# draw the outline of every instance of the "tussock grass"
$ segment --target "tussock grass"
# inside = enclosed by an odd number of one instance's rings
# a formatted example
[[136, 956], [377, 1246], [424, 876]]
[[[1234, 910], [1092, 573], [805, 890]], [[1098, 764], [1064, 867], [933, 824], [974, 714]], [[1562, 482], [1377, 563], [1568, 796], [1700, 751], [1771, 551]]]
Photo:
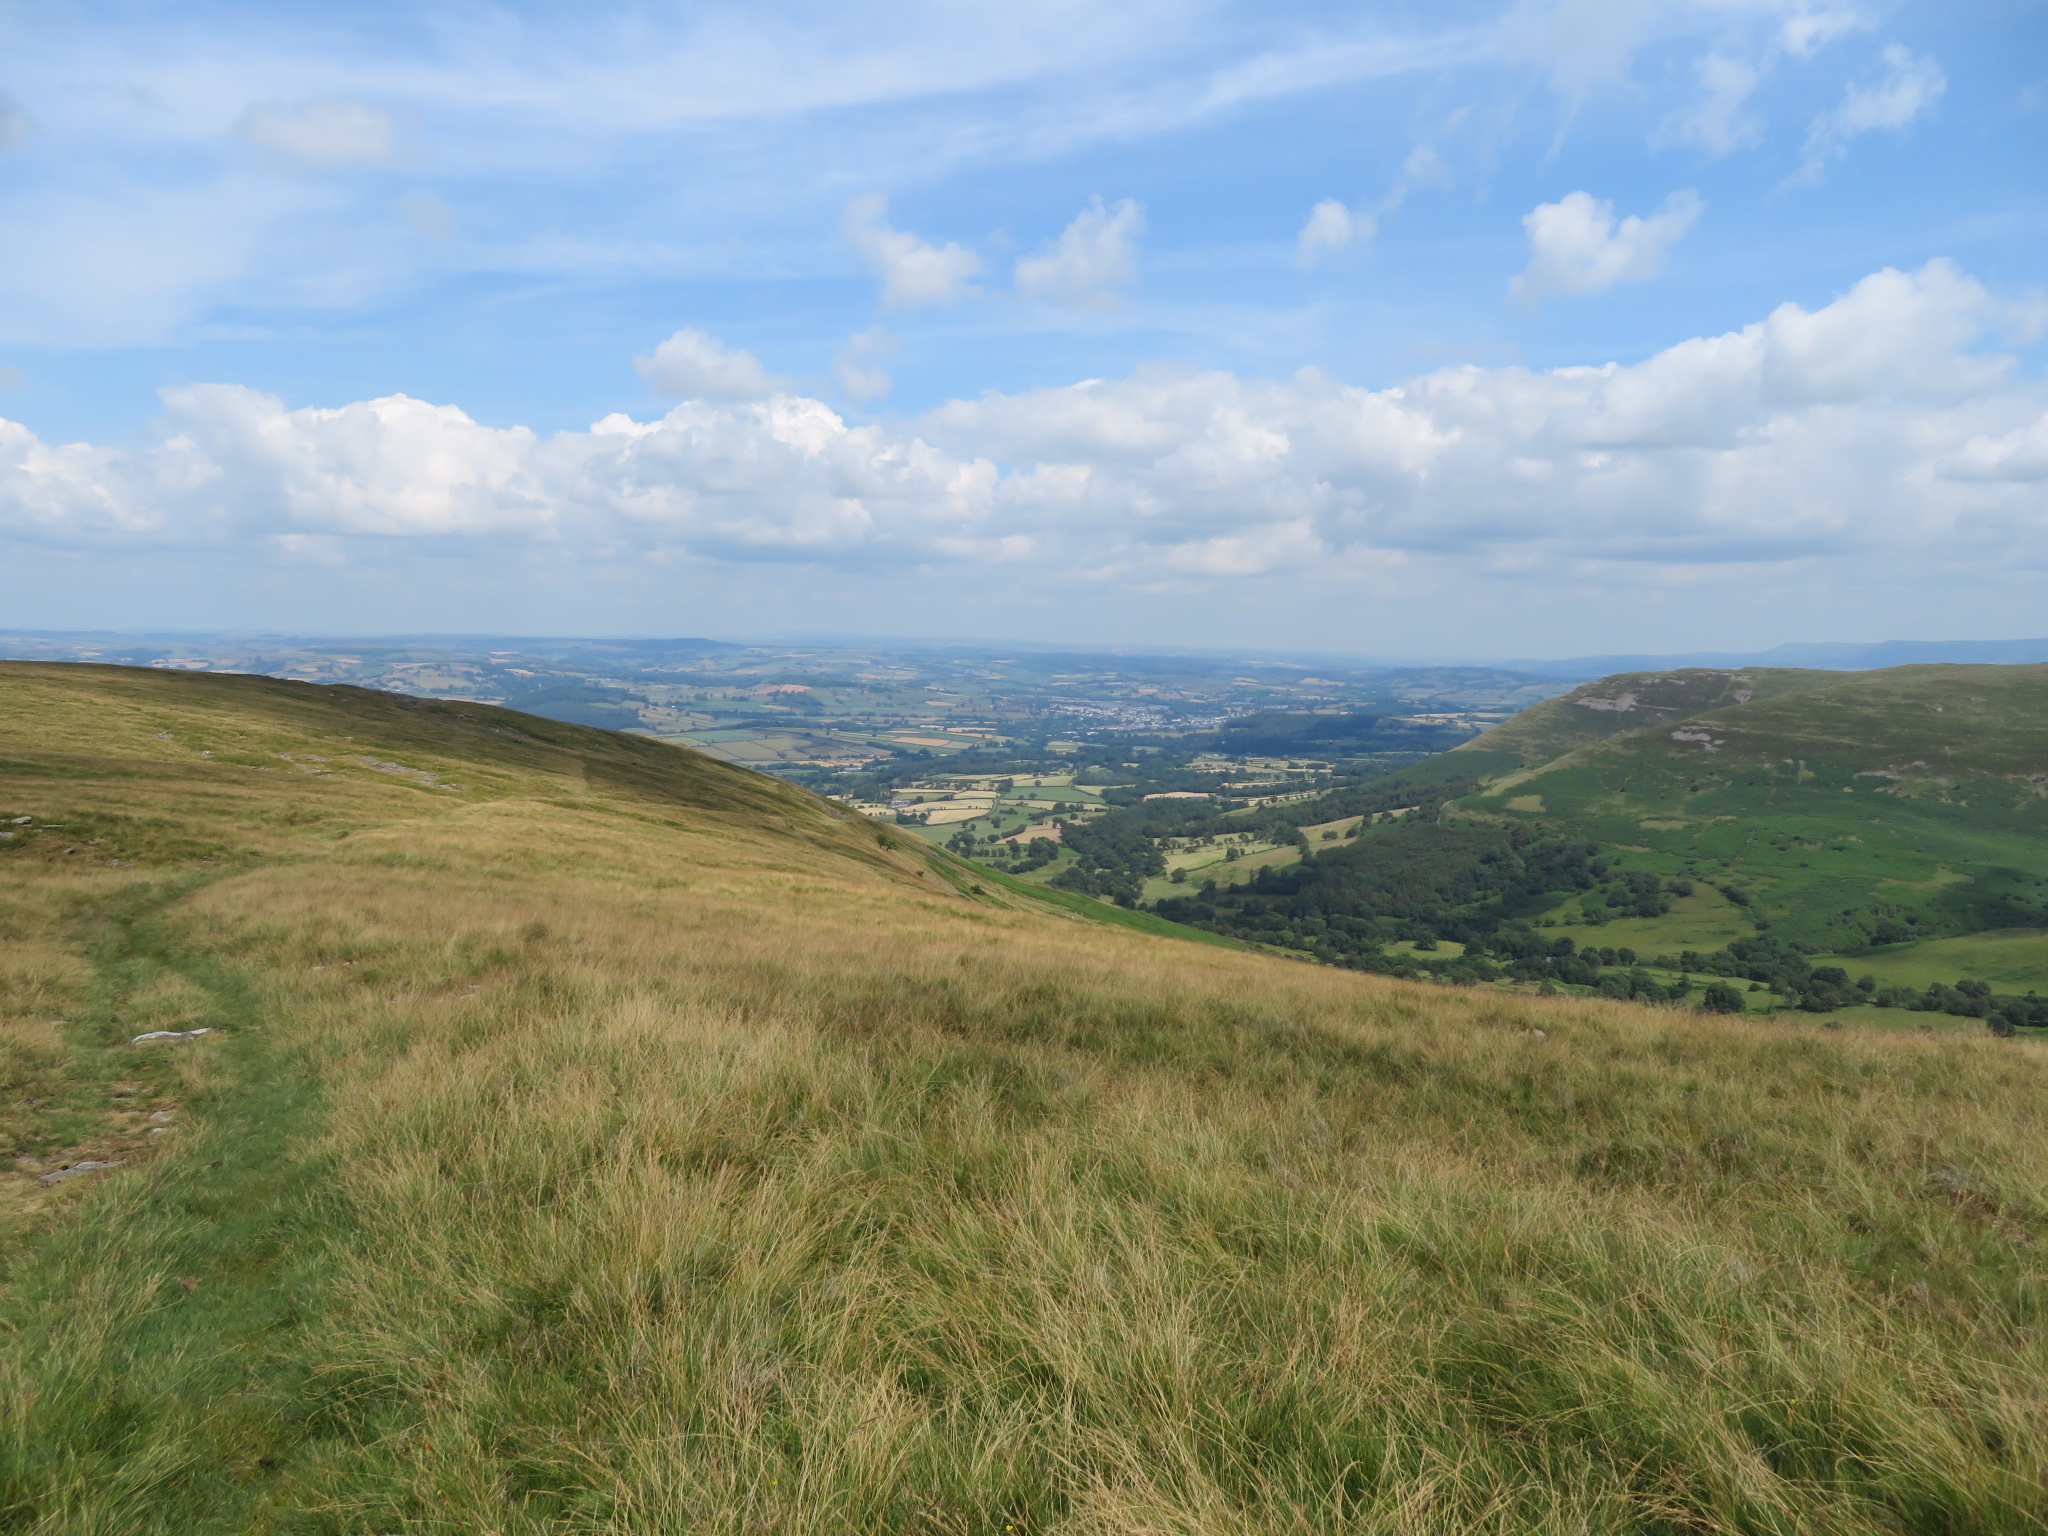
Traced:
[[[951, 1533], [2036, 1532], [2048, 1514], [2041, 1274], [2044, 1055], [2030, 1044], [1844, 1031], [1426, 988], [1162, 939], [967, 897], [796, 793], [729, 775], [760, 801], [719, 802], [720, 778], [691, 764], [694, 801], [664, 800], [654, 779], [598, 791], [515, 764], [503, 792], [397, 815], [403, 786], [291, 780], [252, 835], [157, 786], [158, 814], [229, 852], [195, 885], [108, 886], [92, 1004], [65, 1038], [82, 1081], [133, 1017], [215, 1017], [224, 1034], [175, 1069], [191, 1139], [85, 1193], [12, 1267], [5, 1296], [0, 1528], [33, 1532]], [[61, 787], [81, 808], [120, 800], [81, 771]], [[222, 780], [227, 800], [262, 799], [270, 786]]]

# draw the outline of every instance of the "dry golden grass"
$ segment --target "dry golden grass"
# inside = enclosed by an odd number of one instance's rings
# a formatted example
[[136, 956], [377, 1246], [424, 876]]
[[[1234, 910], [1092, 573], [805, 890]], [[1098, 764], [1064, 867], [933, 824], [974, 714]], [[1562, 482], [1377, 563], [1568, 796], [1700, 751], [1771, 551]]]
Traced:
[[[89, 765], [71, 726], [49, 816], [109, 819], [145, 806], [163, 844], [216, 849], [146, 865], [147, 886], [98, 896], [127, 938], [96, 951], [106, 1021], [219, 1018], [231, 1033], [175, 1087], [207, 1123], [190, 1148], [91, 1191], [15, 1270], [12, 1312], [65, 1295], [61, 1324], [14, 1335], [1, 1385], [0, 1528], [40, 1532], [938, 1533], [2036, 1532], [2048, 1512], [2041, 1294], [2043, 1055], [2005, 1041], [1854, 1033], [1427, 988], [1139, 935], [976, 899], [798, 793], [677, 756], [673, 790], [564, 726], [551, 758], [500, 737], [468, 742], [481, 763], [402, 758], [390, 735], [363, 749], [463, 783], [437, 800], [392, 778], [263, 780], [260, 767]], [[179, 679], [75, 678], [49, 667], [46, 698], [133, 688], [141, 742], [175, 704], [231, 730], [320, 733], [225, 685], [187, 706]], [[57, 910], [87, 897], [59, 853], [3, 866]], [[79, 989], [81, 973], [46, 958], [49, 986]]]

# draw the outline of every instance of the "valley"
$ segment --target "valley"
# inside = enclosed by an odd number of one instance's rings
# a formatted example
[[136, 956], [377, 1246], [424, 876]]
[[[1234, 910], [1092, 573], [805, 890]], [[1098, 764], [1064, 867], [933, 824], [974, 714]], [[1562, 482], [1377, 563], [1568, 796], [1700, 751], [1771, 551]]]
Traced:
[[[1927, 665], [1854, 674], [1776, 670], [1623, 675], [1570, 690], [1444, 752], [1391, 764], [1371, 757], [1261, 757], [1216, 751], [1243, 727], [1233, 721], [1197, 750], [1155, 735], [1073, 747], [1088, 764], [1060, 776], [1062, 802], [1026, 777], [926, 779], [864, 809], [995, 868], [1333, 964], [1505, 988], [1623, 988], [1647, 1000], [1700, 999], [1717, 978], [1738, 984], [1715, 994], [1715, 1006], [1869, 1019], [1880, 995], [1932, 1028], [1944, 1018], [1986, 1018], [1999, 996], [2014, 1027], [2035, 1028], [2048, 1010], [2020, 1007], [2048, 978], [2048, 668]], [[998, 764], [1019, 774], [1056, 765], [1018, 758]], [[1627, 960], [1572, 961], [1586, 951], [1626, 953]]]
[[[840, 780], [878, 769], [893, 775], [960, 755], [1057, 756], [1129, 734], [1175, 742], [1266, 711], [1308, 711], [1342, 733], [1339, 748], [1402, 760], [1453, 744], [1568, 685], [1544, 678], [1481, 667], [1394, 667], [1242, 656], [1105, 653], [1040, 645], [1010, 648], [856, 645], [745, 645], [707, 640], [600, 640], [435, 636], [339, 641], [300, 637], [54, 635], [0, 631], [0, 657], [144, 666], [177, 671], [260, 675], [502, 705], [564, 722], [631, 732], [694, 748], [717, 759], [810, 779]], [[1299, 744], [1245, 740], [1254, 751]], [[1377, 725], [1358, 738], [1361, 709]]]

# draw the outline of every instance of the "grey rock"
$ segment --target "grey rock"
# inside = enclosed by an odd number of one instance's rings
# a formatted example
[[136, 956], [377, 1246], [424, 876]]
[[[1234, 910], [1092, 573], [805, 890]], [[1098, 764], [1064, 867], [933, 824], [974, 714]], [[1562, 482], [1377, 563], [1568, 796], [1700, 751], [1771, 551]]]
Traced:
[[84, 1160], [77, 1163], [40, 1175], [39, 1182], [45, 1185], [53, 1185], [81, 1175], [107, 1170], [121, 1165], [121, 1160]]

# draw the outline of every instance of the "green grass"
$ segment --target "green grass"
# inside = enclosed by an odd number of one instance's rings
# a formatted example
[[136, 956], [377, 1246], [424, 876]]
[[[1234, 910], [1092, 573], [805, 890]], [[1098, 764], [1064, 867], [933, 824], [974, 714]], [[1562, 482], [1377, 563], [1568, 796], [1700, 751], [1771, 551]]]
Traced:
[[[1474, 1532], [1633, 1536], [2034, 1536], [2048, 1519], [2048, 1372], [2037, 1238], [2047, 1224], [2048, 1047], [1962, 1032], [1826, 1028], [1394, 982], [1141, 931], [1148, 916], [1090, 904], [1076, 923], [1038, 893], [738, 769], [565, 726], [543, 741], [502, 711], [444, 724], [392, 699], [105, 669], [0, 668], [1, 804], [107, 828], [139, 862], [83, 865], [41, 836], [5, 856], [0, 1041], [85, 1106], [96, 1075], [156, 1073], [189, 1120], [109, 1174], [0, 1221], [0, 1531], [33, 1536], [695, 1536], [1128, 1536], [1398, 1536]], [[135, 1022], [184, 1012], [224, 1031], [161, 1056], [123, 1043]], [[265, 751], [410, 763], [463, 787], [439, 792], [373, 767], [305, 773]], [[32, 1175], [0, 1169], [0, 1190], [40, 1198]], [[64, 1006], [61, 1058], [40, 1014]], [[199, 759], [194, 737], [248, 760]]]
[[1239, 950], [1251, 948], [1236, 940], [1168, 920], [1144, 911], [1124, 908], [1078, 893], [1027, 881], [983, 865], [957, 859], [958, 865], [972, 873], [964, 878], [971, 882], [984, 880], [1010, 892], [1088, 920], [1155, 936], [1174, 938]]
[[[1533, 766], [1460, 803], [1453, 815], [1538, 815], [1614, 848], [1622, 866], [1739, 885], [1756, 895], [1753, 915], [1770, 919], [1775, 936], [1827, 951], [1865, 948], [1885, 920], [1914, 919], [1931, 937], [2048, 923], [2048, 802], [2031, 778], [2048, 754], [2048, 667], [1909, 667], [1862, 674], [1786, 673], [1749, 703], [1723, 703], [1634, 732], [1614, 734], [1615, 715], [1578, 709], [1578, 694], [1613, 695], [1624, 680], [1610, 680], [1544, 704], [1498, 729], [1537, 751], [1585, 738], [1553, 762]], [[1674, 740], [1672, 722], [1711, 741]]]
[[1882, 982], [1923, 989], [1936, 982], [1950, 984], [1965, 978], [1991, 982], [1999, 993], [2020, 993], [2048, 989], [2048, 930], [2014, 929], [1880, 947], [1816, 958], [1817, 963], [1838, 964], [1855, 976], [1873, 974]]
[[1755, 931], [1742, 910], [1715, 890], [1697, 889], [1691, 897], [1673, 897], [1671, 911], [1657, 918], [1617, 917], [1596, 925], [1585, 925], [1576, 898], [1570, 898], [1536, 917], [1539, 925], [1571, 919], [1568, 935], [1580, 944], [1633, 948], [1640, 956], [1677, 955], [1685, 951], [1711, 952]]
[[1912, 1031], [1924, 1033], [1974, 1035], [1984, 1029], [1981, 1021], [1944, 1014], [1919, 1012], [1914, 1010], [1859, 1006], [1834, 1010], [1824, 1013], [1783, 1012], [1773, 1017], [1800, 1026], [1833, 1024], [1885, 1031]]
[[190, 1138], [175, 1155], [94, 1189], [68, 1184], [74, 1203], [38, 1246], [1, 1253], [0, 1337], [5, 1339], [6, 1434], [0, 1436], [0, 1527], [126, 1536], [248, 1532], [262, 1527], [268, 1472], [280, 1456], [345, 1459], [354, 1448], [307, 1356], [307, 1336], [331, 1299], [332, 1245], [349, 1221], [330, 1161], [316, 1149], [323, 1127], [318, 1074], [272, 1045], [261, 1001], [232, 969], [183, 945], [154, 915], [191, 888], [130, 892], [108, 903], [91, 953], [99, 979], [91, 1001], [68, 1026], [75, 1046], [114, 1073], [136, 1072], [135, 1047], [123, 1047], [136, 997], [171, 977], [203, 989], [214, 1038], [156, 1050], [139, 1065], [144, 1074], [185, 1071], [179, 1112]]
[[1815, 687], [1841, 675], [1798, 669], [1745, 668], [1738, 671], [1694, 668], [1665, 672], [1616, 674], [1542, 701], [1443, 756], [1445, 763], [1471, 765], [1466, 771], [1510, 775], [1514, 769], [1537, 769], [1580, 750], [1641, 729], [1667, 729], [1712, 711]]
[[1393, 941], [1383, 946], [1386, 952], [1392, 954], [1402, 954], [1440, 959], [1456, 958], [1464, 956], [1466, 950], [1464, 945], [1455, 941], [1440, 940], [1430, 950], [1419, 949], [1413, 941]]

